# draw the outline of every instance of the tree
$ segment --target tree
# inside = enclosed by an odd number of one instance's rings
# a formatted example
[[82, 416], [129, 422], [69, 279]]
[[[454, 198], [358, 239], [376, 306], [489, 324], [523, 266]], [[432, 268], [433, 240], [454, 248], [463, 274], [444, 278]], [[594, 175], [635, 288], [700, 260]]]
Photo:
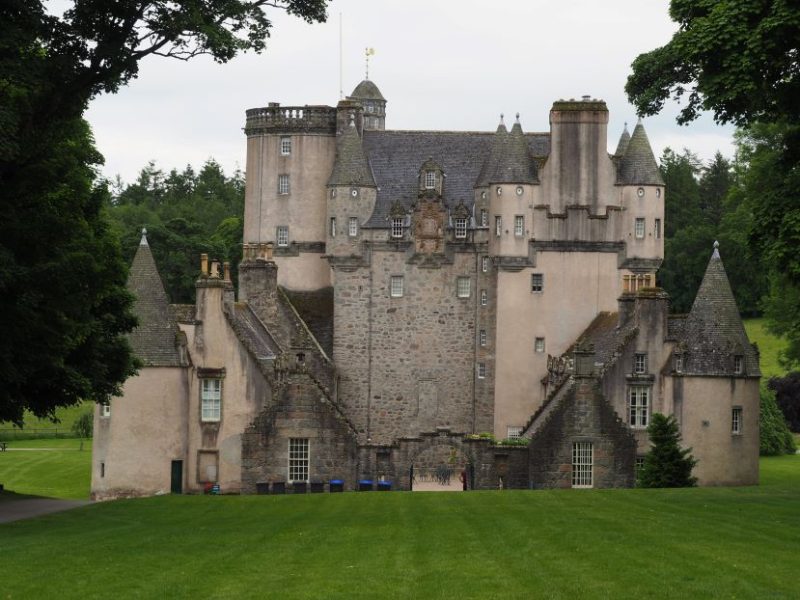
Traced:
[[0, 205], [4, 228], [0, 241], [0, 367], [0, 420], [22, 424], [26, 408], [39, 417], [53, 417], [55, 407], [71, 405], [83, 399], [102, 401], [119, 392], [121, 384], [136, 368], [123, 334], [132, 329], [131, 298], [125, 291], [126, 266], [101, 207], [108, 202], [107, 186], [96, 182], [95, 167], [103, 160], [92, 146], [90, 131], [81, 117], [90, 100], [101, 93], [114, 92], [137, 75], [139, 61], [151, 54], [185, 60], [206, 53], [219, 62], [226, 62], [243, 50], [263, 50], [271, 25], [266, 9], [281, 9], [311, 22], [324, 20], [327, 0], [207, 0], [203, 1], [73, 0], [61, 16], [49, 13], [45, 3], [35, 0], [7, 0], [0, 4]]
[[794, 454], [796, 450], [794, 439], [787, 425], [786, 419], [776, 403], [775, 393], [762, 385], [761, 389], [760, 416], [760, 455], [765, 456], [771, 456], [785, 454]]
[[795, 371], [787, 374], [783, 377], [774, 377], [770, 378], [767, 384], [768, 390], [774, 392], [776, 404], [785, 418], [790, 430], [796, 432], [800, 432], [800, 372]]
[[644, 465], [639, 474], [639, 486], [650, 488], [689, 487], [696, 485], [697, 478], [691, 476], [692, 469], [698, 463], [691, 455], [691, 449], [681, 449], [680, 444], [681, 438], [677, 421], [672, 414], [668, 417], [659, 413], [654, 413], [650, 424], [647, 429], [652, 447], [645, 457]]

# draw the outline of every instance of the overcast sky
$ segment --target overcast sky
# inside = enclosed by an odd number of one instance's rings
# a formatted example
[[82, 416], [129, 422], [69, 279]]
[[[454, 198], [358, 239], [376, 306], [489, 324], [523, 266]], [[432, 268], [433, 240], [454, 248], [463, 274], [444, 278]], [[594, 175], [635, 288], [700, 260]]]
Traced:
[[[387, 100], [387, 129], [494, 130], [502, 112], [508, 124], [519, 111], [524, 131], [549, 131], [548, 113], [553, 100], [588, 95], [606, 100], [610, 113], [608, 148], [613, 151], [624, 124], [635, 125], [635, 111], [625, 98], [624, 85], [634, 57], [666, 43], [677, 27], [668, 18], [668, 0], [493, 0], [336, 0], [330, 4], [328, 23], [310, 25], [272, 8], [273, 32], [265, 53], [243, 55], [222, 66], [203, 56], [187, 63], [155, 57], [142, 62], [139, 77], [118, 93], [93, 100], [87, 115], [106, 163], [103, 174], [130, 182], [150, 159], [165, 171], [191, 164], [197, 167], [213, 156], [228, 172], [245, 164], [244, 110], [276, 101], [284, 105], [324, 104], [335, 105], [339, 98], [339, 21], [342, 14], [343, 48], [343, 85], [345, 96], [364, 78], [364, 47], [375, 47], [369, 74]], [[686, 146], [707, 161], [717, 149], [727, 156], [732, 156], [732, 127], [716, 127], [710, 114], [683, 128], [675, 123], [678, 106], [670, 102], [661, 114], [643, 121], [657, 158], [666, 146], [679, 150]]]

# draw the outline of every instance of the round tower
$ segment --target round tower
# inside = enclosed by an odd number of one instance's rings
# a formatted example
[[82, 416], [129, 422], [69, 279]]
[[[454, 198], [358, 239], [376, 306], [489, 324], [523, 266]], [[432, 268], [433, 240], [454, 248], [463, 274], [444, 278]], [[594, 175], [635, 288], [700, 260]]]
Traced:
[[348, 98], [350, 100], [357, 100], [363, 107], [363, 129], [368, 130], [385, 130], [386, 101], [375, 83], [367, 78], [359, 83]]

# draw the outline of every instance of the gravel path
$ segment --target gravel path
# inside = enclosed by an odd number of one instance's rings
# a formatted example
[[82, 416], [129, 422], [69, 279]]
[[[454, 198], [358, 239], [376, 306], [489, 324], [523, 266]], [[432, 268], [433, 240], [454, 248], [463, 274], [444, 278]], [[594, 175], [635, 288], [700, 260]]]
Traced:
[[17, 500], [12, 500], [0, 502], [0, 523], [5, 523], [39, 516], [64, 511], [91, 503], [87, 500], [70, 500], [46, 498], [22, 498]]

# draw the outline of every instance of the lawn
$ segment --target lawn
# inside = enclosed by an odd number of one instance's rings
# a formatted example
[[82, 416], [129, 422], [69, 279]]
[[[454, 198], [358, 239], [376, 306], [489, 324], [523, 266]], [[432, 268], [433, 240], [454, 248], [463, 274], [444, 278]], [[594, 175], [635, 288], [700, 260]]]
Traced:
[[761, 318], [755, 319], [748, 319], [744, 321], [745, 328], [750, 341], [758, 344], [760, 355], [760, 364], [763, 376], [765, 380], [773, 376], [781, 377], [786, 374], [786, 370], [779, 364], [778, 359], [779, 352], [785, 348], [787, 344], [783, 339], [774, 335], [767, 331], [766, 327], [765, 320]]
[[274, 597], [285, 598], [712, 598], [798, 598], [797, 561], [800, 552], [800, 455], [762, 459], [761, 487], [660, 490], [513, 491], [456, 493], [380, 493], [226, 497], [178, 496], [119, 501], [93, 505], [38, 519], [0, 525], [4, 559], [0, 564], [4, 597], [15, 598], [201, 597], [206, 598]]
[[84, 402], [79, 405], [56, 409], [56, 418], [60, 421], [56, 423], [49, 420], [36, 418], [29, 413], [25, 412], [25, 427], [21, 429], [14, 427], [9, 423], [0, 423], [0, 440], [11, 440], [36, 437], [73, 437], [72, 426], [76, 419], [84, 412], [91, 411], [93, 406], [91, 402]]
[[80, 451], [80, 439], [33, 439], [8, 441], [8, 451], [0, 452], [0, 482], [9, 490], [19, 493], [63, 498], [88, 499], [90, 482], [91, 441], [84, 441], [83, 451]]

